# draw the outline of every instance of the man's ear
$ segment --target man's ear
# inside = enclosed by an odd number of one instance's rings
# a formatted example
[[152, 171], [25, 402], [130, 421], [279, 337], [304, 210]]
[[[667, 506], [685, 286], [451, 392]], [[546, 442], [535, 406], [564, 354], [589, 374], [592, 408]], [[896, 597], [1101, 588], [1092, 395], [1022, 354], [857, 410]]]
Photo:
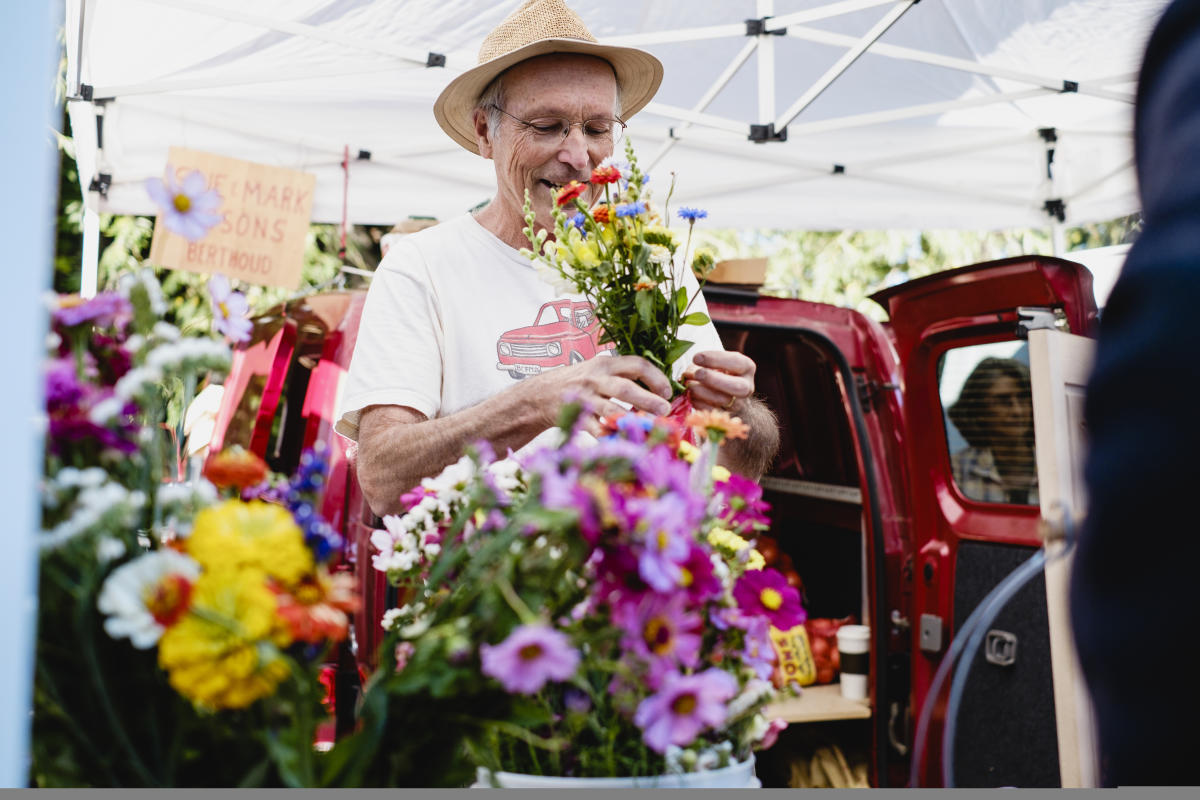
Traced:
[[478, 148], [480, 155], [488, 159], [492, 158], [493, 151], [492, 141], [489, 129], [487, 114], [481, 109], [476, 108], [473, 113], [473, 121]]

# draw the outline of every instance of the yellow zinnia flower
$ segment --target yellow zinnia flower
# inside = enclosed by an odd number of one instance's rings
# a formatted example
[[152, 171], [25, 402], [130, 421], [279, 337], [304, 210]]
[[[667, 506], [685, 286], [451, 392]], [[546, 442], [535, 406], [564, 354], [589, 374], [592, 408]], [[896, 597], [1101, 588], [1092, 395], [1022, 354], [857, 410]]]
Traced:
[[303, 534], [288, 511], [280, 506], [257, 501], [230, 500], [219, 505], [201, 510], [195, 518], [192, 534], [187, 541], [187, 552], [209, 572], [246, 567], [256, 568], [287, 585], [294, 584], [313, 569], [313, 556], [303, 539]]
[[283, 621], [276, 613], [276, 596], [267, 586], [267, 575], [260, 569], [244, 568], [204, 573], [196, 582], [188, 614], [164, 633], [159, 646], [159, 663], [166, 672], [173, 688], [198, 706], [215, 709], [242, 708], [271, 693], [289, 673], [288, 664], [278, 649], [290, 643], [290, 635]]

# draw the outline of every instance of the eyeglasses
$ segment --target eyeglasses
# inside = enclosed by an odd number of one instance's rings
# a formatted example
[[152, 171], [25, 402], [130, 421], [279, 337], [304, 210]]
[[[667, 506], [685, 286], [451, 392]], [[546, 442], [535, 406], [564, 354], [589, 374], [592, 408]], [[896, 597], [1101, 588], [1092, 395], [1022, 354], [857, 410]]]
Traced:
[[519, 123], [531, 132], [537, 142], [558, 144], [566, 140], [574, 126], [578, 126], [589, 144], [605, 145], [618, 143], [622, 137], [627, 124], [616, 118], [597, 118], [576, 122], [560, 117], [540, 117], [530, 120], [524, 120], [513, 115], [496, 105], [491, 103], [491, 107]]

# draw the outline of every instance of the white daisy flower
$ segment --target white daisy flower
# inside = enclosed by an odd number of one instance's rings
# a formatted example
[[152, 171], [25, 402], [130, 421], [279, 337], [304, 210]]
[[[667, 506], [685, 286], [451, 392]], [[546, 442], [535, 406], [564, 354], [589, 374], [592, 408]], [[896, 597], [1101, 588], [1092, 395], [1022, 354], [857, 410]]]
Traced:
[[166, 627], [173, 623], [186, 610], [191, 587], [200, 574], [200, 565], [187, 556], [171, 549], [165, 549], [147, 553], [113, 571], [106, 580], [98, 597], [97, 608], [108, 617], [104, 624], [105, 631], [113, 638], [129, 638], [134, 647], [145, 649], [156, 644]]

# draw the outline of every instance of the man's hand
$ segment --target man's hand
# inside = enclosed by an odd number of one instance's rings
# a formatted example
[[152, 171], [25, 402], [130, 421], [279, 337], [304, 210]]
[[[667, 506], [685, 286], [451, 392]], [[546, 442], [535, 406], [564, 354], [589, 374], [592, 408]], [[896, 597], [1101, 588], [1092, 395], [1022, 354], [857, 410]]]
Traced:
[[670, 410], [671, 386], [665, 375], [646, 359], [636, 356], [600, 356], [575, 365], [551, 370], [526, 380], [522, 388], [535, 389], [536, 402], [544, 409], [546, 428], [554, 425], [565, 402], [574, 400], [582, 403], [593, 412], [584, 422], [585, 429], [596, 436], [602, 432], [597, 418], [627, 410], [615, 401], [624, 402], [636, 409], [663, 416]]
[[732, 411], [737, 403], [751, 396], [755, 389], [754, 380], [756, 365], [747, 355], [737, 351], [706, 351], [697, 354], [693, 359], [694, 366], [683, 374], [683, 382], [690, 388], [693, 405], [699, 409], [720, 409]]

